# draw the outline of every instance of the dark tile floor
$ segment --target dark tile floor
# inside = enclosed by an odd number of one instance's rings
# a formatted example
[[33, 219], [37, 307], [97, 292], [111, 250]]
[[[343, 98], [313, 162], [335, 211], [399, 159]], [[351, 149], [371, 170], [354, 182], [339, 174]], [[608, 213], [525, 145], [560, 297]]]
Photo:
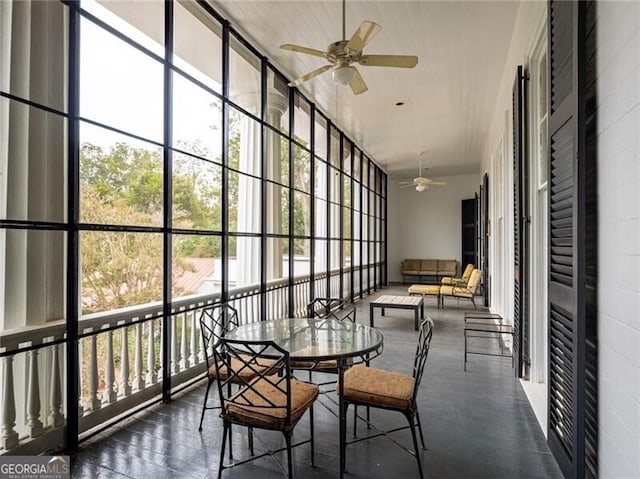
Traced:
[[[519, 382], [514, 378], [510, 359], [471, 355], [467, 372], [463, 371], [463, 312], [468, 304], [449, 302], [445, 311], [436, 310], [434, 298], [428, 298], [426, 311], [435, 321], [434, 337], [419, 396], [420, 409], [427, 449], [421, 452], [426, 478], [561, 478], [561, 473], [552, 456]], [[216, 478], [222, 423], [214, 410], [207, 413], [202, 433], [198, 433], [198, 423], [205, 386], [203, 382], [180, 394], [169, 404], [156, 405], [83, 443], [80, 453], [74, 458], [72, 473], [73, 478]], [[349, 446], [347, 452], [347, 478], [418, 478], [416, 460], [383, 437]], [[316, 425], [316, 467], [309, 466], [309, 445], [293, 449], [296, 478], [338, 477], [338, 420], [324, 407], [318, 405], [315, 409]], [[412, 312], [388, 309], [385, 319], [376, 319], [376, 325], [385, 336], [384, 353], [374, 361], [376, 366], [410, 374], [417, 335], [413, 330]], [[281, 466], [270, 456], [226, 471], [223, 478], [282, 478]], [[383, 426], [403, 425], [404, 417], [398, 414], [372, 411], [373, 422]], [[276, 446], [283, 443], [280, 433], [256, 432], [256, 452], [265, 445]], [[235, 428], [233, 440], [235, 457], [246, 456], [246, 429]], [[308, 437], [308, 420], [304, 418], [295, 429], [298, 441]], [[358, 302], [358, 321], [368, 322], [368, 300]], [[404, 431], [396, 434], [397, 441], [411, 446], [410, 432]], [[392, 286], [377, 294], [406, 294], [406, 289]], [[276, 458], [286, 467], [286, 453], [280, 453]], [[331, 406], [330, 398], [322, 397], [321, 401]]]

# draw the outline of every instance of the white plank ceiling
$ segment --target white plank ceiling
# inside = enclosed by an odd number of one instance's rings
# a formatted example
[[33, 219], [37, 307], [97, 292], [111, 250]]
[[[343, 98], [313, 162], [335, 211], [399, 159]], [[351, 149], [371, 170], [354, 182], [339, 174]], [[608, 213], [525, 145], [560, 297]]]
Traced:
[[[346, 28], [348, 38], [363, 20], [372, 20], [384, 28], [363, 51], [370, 54], [406, 54], [420, 56], [416, 69], [403, 69], [357, 66], [370, 90], [356, 97], [348, 87], [337, 86], [328, 73], [314, 79], [299, 88], [325, 113], [392, 176], [416, 176], [420, 151], [430, 177], [479, 172], [481, 154], [495, 106], [495, 102], [512, 34], [519, 3], [506, 1], [449, 1], [445, 2], [388, 0], [368, 1], [347, 1]], [[213, 5], [291, 80], [326, 63], [324, 59], [280, 50], [282, 43], [293, 43], [323, 50], [332, 42], [342, 39], [342, 1], [274, 0], [219, 0]], [[403, 107], [394, 106], [398, 102], [405, 102]]]

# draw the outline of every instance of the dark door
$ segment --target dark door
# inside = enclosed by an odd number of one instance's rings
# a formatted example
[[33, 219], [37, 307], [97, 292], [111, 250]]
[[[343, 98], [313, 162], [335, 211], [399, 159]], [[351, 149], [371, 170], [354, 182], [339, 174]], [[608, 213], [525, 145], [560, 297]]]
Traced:
[[[548, 12], [549, 38], [549, 194], [549, 392], [548, 443], [566, 478], [597, 477], [597, 370], [593, 366], [597, 359], [595, 327], [587, 327], [595, 322], [594, 291], [596, 278], [593, 228], [596, 209], [595, 201], [594, 180], [587, 182], [586, 75], [595, 72], [586, 70], [586, 45], [595, 48], [596, 42], [587, 42], [587, 9], [593, 18], [596, 3], [560, 1], [550, 1]], [[595, 159], [595, 149], [591, 147], [591, 160]], [[596, 34], [592, 22], [591, 34]]]
[[461, 220], [462, 224], [462, 241], [461, 264], [461, 270], [464, 270], [467, 264], [472, 264], [477, 265], [476, 260], [476, 222], [477, 202], [475, 198], [462, 200], [462, 216]]

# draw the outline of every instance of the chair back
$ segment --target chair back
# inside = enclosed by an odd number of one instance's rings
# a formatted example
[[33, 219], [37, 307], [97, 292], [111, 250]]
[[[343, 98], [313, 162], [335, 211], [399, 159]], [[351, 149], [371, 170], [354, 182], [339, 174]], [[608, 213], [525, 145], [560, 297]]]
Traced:
[[472, 273], [475, 268], [473, 264], [472, 265], [471, 263], [466, 265], [465, 269], [461, 277], [465, 282], [469, 282], [468, 281]]
[[[287, 424], [291, 424], [291, 379], [290, 358], [289, 353], [272, 341], [252, 341], [227, 339], [223, 337], [220, 341], [220, 346], [213, 350], [218, 377], [226, 376], [225, 381], [217, 381], [224, 415], [230, 405], [235, 405], [242, 408], [251, 408], [257, 412], [266, 413], [268, 409], [275, 416], [281, 417]], [[239, 390], [232, 393], [229, 384], [239, 385]], [[286, 397], [286, 401], [281, 400]]]
[[329, 318], [341, 321], [347, 319], [353, 322], [356, 322], [356, 309], [354, 304], [347, 300], [340, 298], [317, 298], [307, 305], [307, 309], [308, 317], [313, 318], [319, 318], [324, 319]]
[[417, 393], [421, 382], [430, 347], [430, 343], [432, 338], [433, 333], [434, 323], [432, 319], [428, 317], [421, 322], [413, 369], [413, 377], [415, 381], [413, 395], [413, 404], [416, 404]]
[[481, 280], [482, 274], [481, 270], [475, 268], [471, 274], [471, 275], [467, 284], [467, 288], [471, 294], [475, 294], [475, 292], [479, 285]]
[[203, 308], [200, 314], [199, 320], [205, 355], [208, 370], [214, 363], [213, 353], [219, 346], [219, 342], [229, 330], [236, 328], [239, 324], [238, 313], [236, 309], [227, 303], [217, 303]]

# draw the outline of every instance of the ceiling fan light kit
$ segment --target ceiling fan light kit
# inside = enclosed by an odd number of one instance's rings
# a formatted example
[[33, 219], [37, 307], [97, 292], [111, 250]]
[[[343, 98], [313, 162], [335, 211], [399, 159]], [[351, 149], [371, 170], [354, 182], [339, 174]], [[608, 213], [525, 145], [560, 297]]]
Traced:
[[343, 39], [330, 44], [325, 51], [292, 44], [283, 44], [280, 48], [286, 50], [323, 58], [330, 63], [306, 74], [289, 83], [289, 86], [295, 87], [324, 73], [331, 70], [334, 82], [344, 86], [349, 85], [355, 96], [364, 93], [368, 88], [364, 80], [357, 69], [350, 64], [357, 63], [363, 66], [370, 66], [404, 68], [414, 68], [418, 62], [418, 56], [402, 55], [363, 55], [363, 49], [378, 34], [382, 27], [373, 21], [363, 21], [359, 27], [348, 41], [345, 37], [346, 23], [346, 13], [345, 0], [343, 0], [342, 25], [343, 29]]
[[421, 192], [425, 191], [428, 187], [427, 185], [422, 184], [418, 184], [416, 187], [416, 191]]
[[356, 71], [354, 67], [350, 66], [343, 66], [337, 68], [333, 70], [332, 75], [333, 80], [337, 83], [344, 86], [350, 85], [356, 75]]

